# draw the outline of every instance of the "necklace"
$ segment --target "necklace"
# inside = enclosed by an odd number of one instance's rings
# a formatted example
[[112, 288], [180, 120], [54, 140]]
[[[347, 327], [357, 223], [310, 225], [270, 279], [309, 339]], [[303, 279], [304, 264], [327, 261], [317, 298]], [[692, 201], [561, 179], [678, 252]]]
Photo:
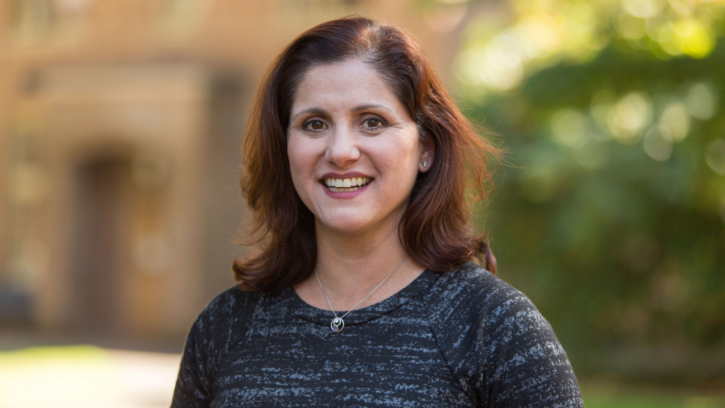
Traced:
[[386, 281], [391, 277], [408, 258], [407, 255], [395, 268], [395, 269], [363, 298], [348, 311], [343, 315], [338, 317], [336, 312], [334, 310], [321, 282], [316, 270], [314, 272], [323, 294], [330, 308], [333, 313], [334, 317], [331, 322], [331, 328], [333, 332], [338, 333], [342, 331], [344, 327], [344, 318], [351, 312], [360, 304], [371, 295]]

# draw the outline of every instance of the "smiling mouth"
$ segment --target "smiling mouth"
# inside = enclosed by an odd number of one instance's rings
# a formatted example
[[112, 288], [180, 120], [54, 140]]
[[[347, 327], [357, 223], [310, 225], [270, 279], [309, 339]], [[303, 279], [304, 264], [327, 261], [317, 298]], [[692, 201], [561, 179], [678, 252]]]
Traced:
[[331, 191], [336, 192], [348, 192], [355, 191], [363, 187], [373, 181], [374, 179], [370, 177], [355, 177], [351, 178], [340, 179], [332, 178], [326, 178], [322, 180], [323, 184]]

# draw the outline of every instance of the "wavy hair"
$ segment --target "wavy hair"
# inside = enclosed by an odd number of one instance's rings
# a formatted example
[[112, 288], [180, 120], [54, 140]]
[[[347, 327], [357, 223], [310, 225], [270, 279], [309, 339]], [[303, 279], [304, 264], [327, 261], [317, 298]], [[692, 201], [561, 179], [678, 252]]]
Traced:
[[399, 228], [400, 241], [411, 258], [421, 266], [438, 273], [450, 271], [474, 258], [478, 259], [485, 268], [495, 273], [496, 261], [483, 235], [473, 231], [466, 199], [467, 186], [472, 188], [474, 198], [485, 199], [491, 177], [488, 162], [500, 159], [500, 150], [480, 136], [454, 103], [432, 66], [416, 42], [401, 29], [358, 16], [350, 16], [326, 22], [307, 30], [288, 45], [269, 68], [251, 106], [242, 151], [241, 189], [251, 212], [251, 224], [245, 234], [255, 238], [239, 240], [243, 246], [259, 245], [258, 252], [244, 259], [235, 259], [232, 270], [241, 289], [249, 291], [279, 292], [304, 280], [313, 272], [317, 258], [314, 216], [304, 204], [293, 186], [287, 152], [287, 132], [291, 109], [298, 86], [307, 72], [316, 66], [358, 58], [374, 68], [415, 120], [422, 139], [433, 139], [436, 157], [429, 172], [418, 174]]

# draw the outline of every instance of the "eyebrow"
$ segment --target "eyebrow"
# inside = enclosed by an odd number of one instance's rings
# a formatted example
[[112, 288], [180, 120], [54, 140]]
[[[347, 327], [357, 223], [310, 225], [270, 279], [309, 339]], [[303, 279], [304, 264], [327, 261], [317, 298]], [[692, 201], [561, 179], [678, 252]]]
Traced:
[[386, 110], [391, 111], [390, 109], [383, 105], [375, 104], [368, 104], [366, 105], [360, 105], [354, 108], [353, 111], [355, 111], [355, 112], [369, 109], [380, 108]]
[[[314, 114], [328, 116], [328, 112], [320, 108], [312, 107], [303, 110], [294, 115], [293, 120], [299, 116], [305, 114]], [[388, 111], [393, 112], [392, 110], [387, 107], [383, 105], [377, 104], [366, 104], [364, 105], [360, 105], [353, 108], [353, 112], [357, 112], [366, 110], [371, 109], [383, 109]]]
[[314, 108], [308, 108], [303, 110], [299, 112], [293, 116], [293, 120], [295, 119], [299, 116], [305, 114], [310, 114], [327, 115], [327, 112], [322, 109], [312, 107]]

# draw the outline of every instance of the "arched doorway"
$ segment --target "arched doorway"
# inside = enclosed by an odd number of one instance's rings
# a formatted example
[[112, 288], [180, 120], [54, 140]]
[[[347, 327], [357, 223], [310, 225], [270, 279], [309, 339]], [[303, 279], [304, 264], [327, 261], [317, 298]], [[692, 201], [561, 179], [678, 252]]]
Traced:
[[124, 285], [124, 274], [127, 270], [129, 205], [130, 201], [130, 161], [117, 158], [99, 158], [86, 162], [77, 168], [75, 174], [76, 186], [74, 212], [73, 254], [71, 303], [73, 312], [71, 321], [75, 329], [86, 335], [103, 337], [119, 332], [122, 327], [122, 304]]

